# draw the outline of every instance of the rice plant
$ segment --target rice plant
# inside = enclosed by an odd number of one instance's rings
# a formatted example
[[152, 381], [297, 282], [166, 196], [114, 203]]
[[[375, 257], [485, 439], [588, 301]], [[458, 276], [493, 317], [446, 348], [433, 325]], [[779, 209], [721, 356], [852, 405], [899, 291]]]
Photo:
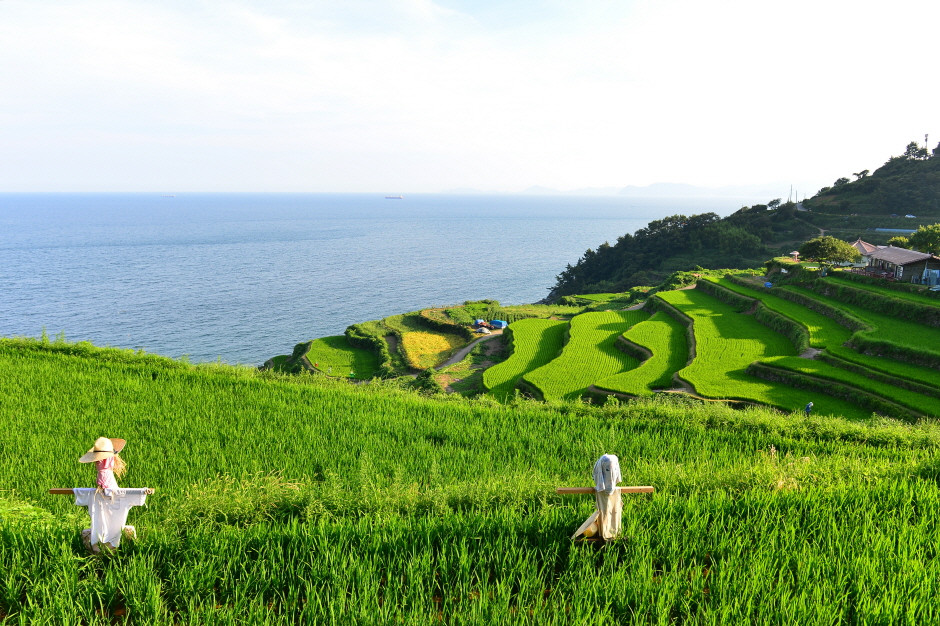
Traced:
[[[15, 623], [149, 624], [446, 623], [460, 624], [936, 623], [940, 575], [936, 547], [940, 541], [940, 424], [926, 422], [909, 425], [882, 418], [849, 419], [653, 398], [600, 408], [574, 403], [424, 398], [385, 381], [353, 385], [323, 377], [296, 377], [227, 366], [196, 366], [133, 352], [0, 340], [0, 502], [0, 621]], [[89, 556], [78, 537], [88, 518], [67, 497], [47, 494], [48, 488], [93, 485], [95, 471], [76, 460], [101, 435], [127, 437], [128, 472], [121, 486], [151, 486], [158, 491], [131, 518], [140, 535], [111, 556]], [[592, 499], [557, 495], [553, 487], [590, 485], [592, 463], [602, 452], [620, 455], [625, 484], [653, 484], [657, 493], [624, 498], [624, 535], [602, 549], [569, 540], [570, 533], [593, 509]]]

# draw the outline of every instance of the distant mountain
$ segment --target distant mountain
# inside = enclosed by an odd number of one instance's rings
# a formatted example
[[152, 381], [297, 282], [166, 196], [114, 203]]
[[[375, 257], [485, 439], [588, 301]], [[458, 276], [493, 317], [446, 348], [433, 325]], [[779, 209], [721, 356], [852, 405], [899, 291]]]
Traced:
[[619, 194], [619, 188], [615, 187], [595, 188], [580, 188], [572, 190], [561, 190], [540, 186], [532, 186], [519, 193], [522, 195], [559, 195], [582, 196], [615, 196]]
[[520, 193], [527, 195], [561, 195], [584, 196], [614, 196], [644, 198], [764, 198], [770, 199], [779, 198], [786, 200], [791, 188], [790, 184], [778, 183], [714, 187], [706, 187], [680, 183], [655, 183], [647, 186], [605, 187], [588, 187], [569, 190], [562, 190], [541, 186], [531, 186]]
[[656, 183], [645, 186], [628, 186], [618, 190], [618, 195], [633, 197], [670, 197], [675, 198], [684, 197], [701, 198], [705, 197], [728, 198], [753, 197], [772, 199], [779, 198], [786, 200], [791, 185], [782, 183], [755, 185], [747, 185], [712, 187], [705, 187], [679, 183]]

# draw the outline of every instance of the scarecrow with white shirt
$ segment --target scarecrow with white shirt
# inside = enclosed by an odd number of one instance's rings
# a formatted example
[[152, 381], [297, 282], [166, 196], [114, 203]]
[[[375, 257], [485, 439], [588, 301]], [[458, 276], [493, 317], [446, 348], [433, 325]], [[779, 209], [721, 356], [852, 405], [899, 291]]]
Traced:
[[97, 554], [103, 547], [115, 549], [119, 546], [122, 535], [129, 538], [136, 538], [136, 531], [134, 527], [125, 525], [130, 507], [145, 505], [146, 496], [155, 492], [151, 488], [122, 489], [118, 486], [116, 478], [122, 477], [126, 471], [126, 463], [118, 454], [126, 444], [125, 439], [101, 437], [95, 441], [94, 446], [79, 459], [80, 463], [95, 463], [97, 471], [96, 488], [74, 488], [75, 505], [87, 507], [91, 520], [91, 528], [82, 531], [82, 538], [88, 548]]

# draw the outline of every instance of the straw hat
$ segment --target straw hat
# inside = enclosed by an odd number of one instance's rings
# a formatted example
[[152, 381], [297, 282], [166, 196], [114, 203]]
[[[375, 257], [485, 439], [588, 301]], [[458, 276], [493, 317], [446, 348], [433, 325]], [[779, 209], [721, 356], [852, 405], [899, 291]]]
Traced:
[[91, 449], [79, 459], [79, 463], [86, 463], [95, 462], [116, 454], [122, 450], [126, 443], [125, 439], [100, 437], [96, 440], [93, 448]]

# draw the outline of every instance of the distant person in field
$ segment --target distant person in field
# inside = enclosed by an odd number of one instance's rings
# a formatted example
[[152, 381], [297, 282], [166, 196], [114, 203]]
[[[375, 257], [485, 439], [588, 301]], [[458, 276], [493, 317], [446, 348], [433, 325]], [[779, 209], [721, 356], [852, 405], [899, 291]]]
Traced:
[[116, 479], [124, 476], [127, 468], [126, 463], [118, 454], [126, 444], [125, 439], [100, 437], [95, 442], [94, 447], [78, 460], [82, 463], [95, 463], [97, 471], [97, 486], [98, 490], [109, 489], [119, 489]]
[[815, 404], [811, 401], [805, 406], [804, 410], [807, 417], [809, 416], [814, 405]]

